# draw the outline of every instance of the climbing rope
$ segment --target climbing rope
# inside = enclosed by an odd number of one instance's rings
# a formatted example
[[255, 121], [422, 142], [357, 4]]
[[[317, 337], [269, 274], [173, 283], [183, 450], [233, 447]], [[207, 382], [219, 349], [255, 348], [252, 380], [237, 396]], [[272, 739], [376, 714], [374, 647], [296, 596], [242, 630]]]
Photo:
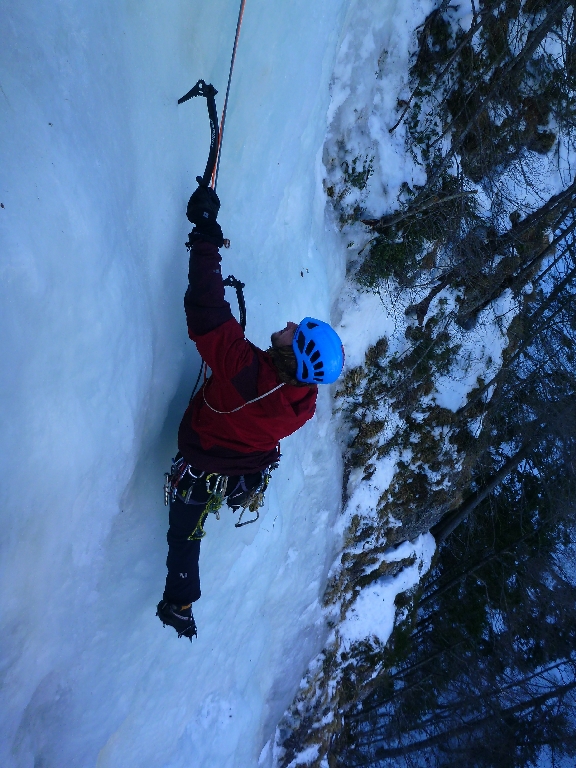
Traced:
[[218, 140], [217, 153], [217, 162], [211, 180], [211, 186], [216, 190], [221, 154], [221, 148], [223, 139], [225, 122], [232, 76], [236, 55], [245, 5], [246, 0], [241, 0], [232, 54], [226, 91]]
[[202, 390], [204, 401], [208, 408], [214, 412], [218, 414], [224, 415], [234, 413], [242, 409], [248, 405], [256, 402], [262, 399], [275, 392], [279, 389], [284, 386], [284, 382], [278, 385], [272, 389], [261, 395], [257, 397], [247, 401], [241, 405], [229, 411], [221, 411], [214, 408], [206, 401], [205, 391], [206, 379]]

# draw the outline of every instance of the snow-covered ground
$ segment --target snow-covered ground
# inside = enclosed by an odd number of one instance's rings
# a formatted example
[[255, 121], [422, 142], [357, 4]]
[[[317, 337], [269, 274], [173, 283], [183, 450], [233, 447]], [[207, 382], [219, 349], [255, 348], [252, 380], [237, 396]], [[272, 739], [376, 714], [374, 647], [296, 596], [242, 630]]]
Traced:
[[[422, 184], [425, 180], [424, 170], [406, 150], [406, 124], [399, 119], [399, 100], [410, 100], [409, 64], [417, 43], [415, 32], [435, 5], [427, 0], [355, 0], [350, 7], [334, 68], [324, 155], [326, 191], [334, 202], [335, 216], [347, 217], [341, 233], [341, 245], [354, 261], [373, 235], [359, 222], [353, 223], [349, 217], [374, 218], [397, 208], [402, 183]], [[312, 660], [301, 684], [301, 692], [280, 723], [271, 749], [277, 757], [277, 764], [289, 768], [304, 765], [327, 768], [331, 720], [349, 704], [344, 693], [340, 707], [339, 696], [345, 667], [353, 668], [367, 643], [378, 649], [387, 642], [394, 623], [394, 597], [415, 585], [430, 566], [436, 545], [432, 534], [424, 533], [385, 552], [389, 529], [403, 526], [401, 506], [397, 516], [383, 518], [383, 500], [395, 477], [400, 459], [408, 463], [413, 458], [407, 450], [401, 457], [395, 448], [382, 458], [372, 458], [372, 472], [361, 466], [350, 471], [347, 487], [348, 500], [336, 528], [344, 535], [355, 518], [376, 528], [371, 538], [355, 541], [352, 535], [346, 547], [347, 561], [339, 553], [329, 577], [339, 584], [340, 595], [329, 592], [336, 624], [323, 652]], [[518, 303], [509, 290], [480, 313], [475, 329], [464, 331], [456, 324], [456, 291], [447, 287], [430, 302], [427, 318], [435, 314], [449, 331], [451, 341], [458, 349], [448, 371], [435, 375], [433, 391], [421, 403], [423, 409], [432, 405], [457, 412], [481, 377], [488, 381], [500, 368], [510, 323], [518, 310]], [[348, 371], [364, 365], [366, 348], [385, 338], [388, 357], [400, 358], [413, 346], [406, 328], [417, 320], [405, 310], [428, 295], [430, 285], [403, 291], [391, 279], [376, 292], [363, 291], [351, 280], [341, 291], [334, 315], [347, 352], [345, 365]], [[380, 420], [385, 426], [379, 437], [381, 446], [406, 427], [388, 400], [383, 398], [358, 416]], [[395, 576], [379, 576], [380, 566], [404, 559], [414, 561]], [[444, 475], [426, 469], [432, 486], [440, 489], [451, 482], [449, 460]], [[357, 559], [368, 552], [373, 554], [361, 576], [374, 579], [360, 590]], [[360, 688], [377, 670], [348, 671], [350, 677]], [[449, 443], [445, 455], [453, 462], [454, 474], [459, 471], [461, 458]], [[471, 5], [466, 1], [459, 5], [458, 18], [467, 25]], [[481, 427], [481, 420], [469, 426], [476, 436]], [[439, 427], [435, 436], [445, 435]]]
[[[195, 609], [200, 635], [192, 645], [161, 626], [154, 613], [163, 588], [167, 513], [162, 501], [162, 478], [175, 451], [176, 430], [200, 360], [187, 338], [182, 307], [187, 265], [185, 205], [196, 175], [203, 171], [209, 137], [205, 103], [198, 99], [177, 108], [176, 101], [201, 77], [216, 84], [221, 109], [239, 0], [140, 2], [41, 0], [32, 4], [3, 2], [0, 38], [0, 201], [1, 517], [1, 699], [0, 764], [6, 768], [121, 767], [251, 768], [291, 700], [309, 659], [321, 648], [326, 634], [319, 602], [338, 540], [333, 528], [341, 497], [341, 461], [332, 426], [329, 393], [324, 391], [315, 420], [283, 444], [284, 459], [272, 482], [260, 523], [236, 531], [230, 513], [209, 521], [201, 559], [204, 596]], [[248, 0], [230, 101], [219, 183], [222, 229], [233, 242], [223, 267], [247, 283], [248, 337], [265, 346], [270, 332], [308, 313], [328, 320], [343, 279], [345, 254], [339, 239], [325, 226], [321, 158], [333, 63], [348, 0], [278, 3]]]

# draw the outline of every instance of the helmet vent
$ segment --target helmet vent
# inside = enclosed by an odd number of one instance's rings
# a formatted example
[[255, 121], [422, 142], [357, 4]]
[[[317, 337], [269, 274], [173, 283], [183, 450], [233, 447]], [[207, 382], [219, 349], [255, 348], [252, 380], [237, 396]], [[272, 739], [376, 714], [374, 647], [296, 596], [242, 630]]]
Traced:
[[301, 353], [303, 353], [305, 344], [305, 339], [304, 334], [300, 331], [298, 335], [297, 341], [297, 345], [300, 352]]
[[314, 366], [313, 366], [315, 371], [323, 371], [323, 365], [321, 361], [319, 362], [314, 364]]
[[312, 352], [315, 348], [315, 342], [312, 340], [310, 340], [306, 347], [305, 352], [306, 356], [310, 356]]
[[320, 353], [317, 349], [310, 357], [310, 359], [311, 363], [315, 363], [318, 359], [320, 357]]
[[307, 380], [309, 377], [309, 371], [307, 366], [305, 362], [302, 362], [302, 375], [304, 380]]
[[318, 324], [316, 323], [311, 322], [307, 322], [307, 324], [306, 324], [308, 329], [312, 329], [318, 327]]

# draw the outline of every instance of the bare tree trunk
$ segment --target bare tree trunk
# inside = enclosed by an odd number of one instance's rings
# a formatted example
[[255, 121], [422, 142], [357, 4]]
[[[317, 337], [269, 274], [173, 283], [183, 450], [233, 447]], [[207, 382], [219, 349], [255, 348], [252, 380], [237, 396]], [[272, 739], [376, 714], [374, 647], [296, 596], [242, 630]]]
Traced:
[[533, 450], [535, 438], [525, 443], [515, 455], [508, 459], [483, 488], [475, 493], [456, 510], [442, 518], [430, 531], [439, 546], [451, 534], [460, 523], [464, 521], [467, 517], [518, 465]]
[[[423, 750], [436, 745], [446, 740], [467, 733], [471, 733], [497, 719], [508, 718], [512, 715], [518, 714], [534, 708], [553, 699], [560, 699], [576, 687], [576, 679], [571, 682], [560, 686], [539, 696], [479, 719], [465, 723], [450, 730], [400, 747], [388, 748], [378, 747], [376, 754], [378, 759], [398, 757]], [[422, 723], [423, 729], [426, 724]]]
[[[529, 346], [533, 345], [541, 332], [542, 328], [533, 330], [527, 335], [509, 360], [507, 361], [506, 368], [501, 368], [496, 375], [475, 392], [473, 397], [458, 411], [458, 415], [462, 415], [492, 386], [503, 376], [512, 365]], [[534, 320], [542, 316], [546, 310], [550, 308], [558, 298], [563, 291], [576, 279], [576, 265], [567, 274], [555, 287], [547, 297], [528, 318], [532, 326]], [[563, 311], [565, 307], [560, 307], [556, 314]]]
[[492, 552], [477, 562], [448, 581], [431, 593], [420, 599], [418, 605], [419, 608], [425, 605], [460, 583], [462, 579], [474, 573], [485, 565], [490, 561], [499, 559], [502, 555], [508, 552], [534, 534], [534, 532], [531, 532], [517, 539], [506, 547], [500, 550]]
[[[548, 255], [553, 253], [556, 246], [568, 235], [576, 229], [576, 220], [574, 220], [570, 226], [566, 229], [542, 250], [523, 264], [519, 272], [515, 274], [508, 275], [496, 285], [492, 289], [487, 297], [468, 311], [468, 314], [476, 315], [502, 294], [505, 290], [509, 288], [518, 290], [526, 281], [529, 270], [535, 267], [543, 259]], [[493, 251], [498, 252], [497, 247]], [[508, 237], [509, 232], [504, 237]]]

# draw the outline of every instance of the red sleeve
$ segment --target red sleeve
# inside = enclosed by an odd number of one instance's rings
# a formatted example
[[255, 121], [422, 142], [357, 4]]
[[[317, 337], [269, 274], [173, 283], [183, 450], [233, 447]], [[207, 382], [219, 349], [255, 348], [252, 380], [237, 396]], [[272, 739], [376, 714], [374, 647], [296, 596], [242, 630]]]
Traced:
[[217, 378], [230, 380], [244, 370], [244, 380], [240, 390], [250, 398], [250, 392], [257, 389], [258, 366], [253, 347], [245, 338], [241, 326], [233, 316], [228, 303], [225, 299], [220, 265], [221, 257], [215, 245], [205, 241], [196, 241], [191, 249], [189, 273], [189, 284], [184, 301], [187, 320], [189, 337], [196, 343], [199, 353]]
[[196, 240], [191, 249], [189, 267], [189, 283], [184, 300], [184, 304], [190, 338], [197, 342], [197, 335], [205, 334], [227, 321], [233, 317], [230, 306], [226, 300], [220, 265], [221, 257], [216, 246], [206, 241]]
[[194, 334], [189, 330], [190, 337], [196, 344], [199, 352], [216, 378], [231, 380], [246, 367], [252, 364], [255, 352], [252, 346], [245, 338], [241, 327], [237, 320], [233, 318], [209, 332], [201, 335]]

